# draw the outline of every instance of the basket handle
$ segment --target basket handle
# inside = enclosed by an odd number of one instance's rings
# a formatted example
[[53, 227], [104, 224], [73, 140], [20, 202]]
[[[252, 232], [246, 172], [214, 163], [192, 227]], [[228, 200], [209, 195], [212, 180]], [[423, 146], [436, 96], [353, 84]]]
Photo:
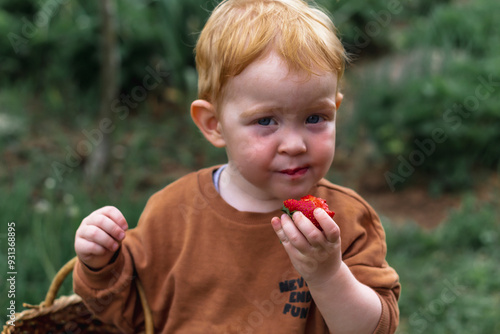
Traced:
[[[77, 257], [75, 256], [62, 267], [55, 276], [52, 282], [46, 295], [45, 301], [42, 303], [43, 307], [48, 307], [52, 305], [57, 295], [59, 289], [65, 279], [73, 270], [77, 260]], [[135, 282], [143, 309], [145, 318], [145, 334], [153, 334], [154, 330], [152, 314], [151, 310], [147, 302], [144, 289], [140, 281], [136, 277]]]

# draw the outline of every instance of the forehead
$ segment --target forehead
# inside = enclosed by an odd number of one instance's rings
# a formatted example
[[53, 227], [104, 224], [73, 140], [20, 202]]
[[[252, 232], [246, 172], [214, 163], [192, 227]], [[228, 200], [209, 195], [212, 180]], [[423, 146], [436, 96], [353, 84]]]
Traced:
[[324, 98], [335, 98], [337, 90], [337, 74], [330, 72], [322, 72], [318, 71], [318, 74], [311, 74], [305, 71], [299, 70], [291, 70], [283, 59], [276, 54], [272, 52], [266, 56], [258, 59], [252, 63], [242, 72], [238, 75], [229, 79], [226, 86], [223, 100], [246, 99], [256, 102], [263, 102], [267, 101], [278, 104], [295, 103], [295, 99], [299, 97], [306, 102], [315, 102], [319, 99]]
[[245, 77], [248, 79], [258, 80], [264, 74], [269, 73], [275, 76], [277, 80], [282, 79], [296, 81], [307, 81], [314, 73], [317, 76], [329, 76], [334, 75], [336, 78], [336, 73], [324, 71], [318, 68], [314, 68], [310, 71], [298, 68], [296, 64], [290, 66], [286, 60], [272, 49], [251, 63], [239, 74], [234, 77]]

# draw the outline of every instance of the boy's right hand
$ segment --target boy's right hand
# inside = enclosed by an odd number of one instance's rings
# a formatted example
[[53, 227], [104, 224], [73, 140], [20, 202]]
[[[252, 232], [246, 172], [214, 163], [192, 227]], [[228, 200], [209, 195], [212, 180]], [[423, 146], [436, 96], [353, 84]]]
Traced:
[[111, 206], [107, 206], [93, 212], [84, 219], [76, 232], [75, 243], [75, 250], [78, 257], [84, 264], [94, 270], [101, 269], [109, 263], [118, 249], [125, 236], [125, 232], [129, 227], [123, 215], [117, 208]]

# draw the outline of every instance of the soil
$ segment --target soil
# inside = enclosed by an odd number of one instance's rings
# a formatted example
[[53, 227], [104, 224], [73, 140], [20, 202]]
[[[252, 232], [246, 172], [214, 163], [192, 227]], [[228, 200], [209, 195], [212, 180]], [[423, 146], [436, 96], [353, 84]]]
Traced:
[[451, 210], [459, 208], [461, 204], [462, 193], [445, 193], [438, 196], [431, 196], [428, 185], [424, 182], [408, 182], [403, 189], [392, 191], [383, 174], [388, 170], [386, 166], [379, 165], [369, 160], [367, 150], [359, 146], [354, 152], [347, 153], [341, 150], [337, 150], [333, 168], [335, 172], [335, 177], [332, 181], [355, 190], [374, 208], [381, 218], [385, 217], [395, 223], [407, 223], [412, 221], [427, 229], [433, 228], [446, 220]]
[[[427, 185], [423, 183], [392, 192], [387, 185], [380, 182], [375, 182], [372, 173], [365, 173], [360, 179], [358, 193], [373, 206], [376, 211], [380, 216], [389, 218], [392, 222], [399, 223], [406, 223], [412, 221], [427, 229], [431, 229], [444, 222], [452, 210], [460, 209], [464, 192], [448, 193], [444, 193], [437, 197], [431, 196]], [[492, 173], [485, 181], [478, 184], [468, 192], [475, 194], [474, 195], [480, 202], [492, 202], [500, 204], [500, 176], [496, 173]], [[381, 175], [379, 170], [376, 175]]]
[[461, 200], [454, 195], [447, 194], [434, 199], [430, 197], [427, 189], [420, 187], [412, 187], [396, 192], [380, 192], [360, 191], [360, 194], [372, 205], [379, 215], [388, 217], [392, 222], [399, 223], [404, 223], [409, 221], [413, 221], [425, 228], [429, 229], [435, 227], [446, 220], [450, 210], [460, 207]]

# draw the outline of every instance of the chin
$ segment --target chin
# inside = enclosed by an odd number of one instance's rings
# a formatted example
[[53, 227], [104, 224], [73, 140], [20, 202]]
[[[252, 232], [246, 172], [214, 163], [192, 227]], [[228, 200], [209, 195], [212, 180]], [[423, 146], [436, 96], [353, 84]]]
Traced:
[[292, 187], [286, 188], [288, 189], [283, 192], [281, 192], [282, 196], [278, 196], [284, 200], [292, 198], [296, 199], [300, 199], [300, 198], [309, 194], [312, 188], [313, 187], [304, 187], [300, 186], [298, 187]]

